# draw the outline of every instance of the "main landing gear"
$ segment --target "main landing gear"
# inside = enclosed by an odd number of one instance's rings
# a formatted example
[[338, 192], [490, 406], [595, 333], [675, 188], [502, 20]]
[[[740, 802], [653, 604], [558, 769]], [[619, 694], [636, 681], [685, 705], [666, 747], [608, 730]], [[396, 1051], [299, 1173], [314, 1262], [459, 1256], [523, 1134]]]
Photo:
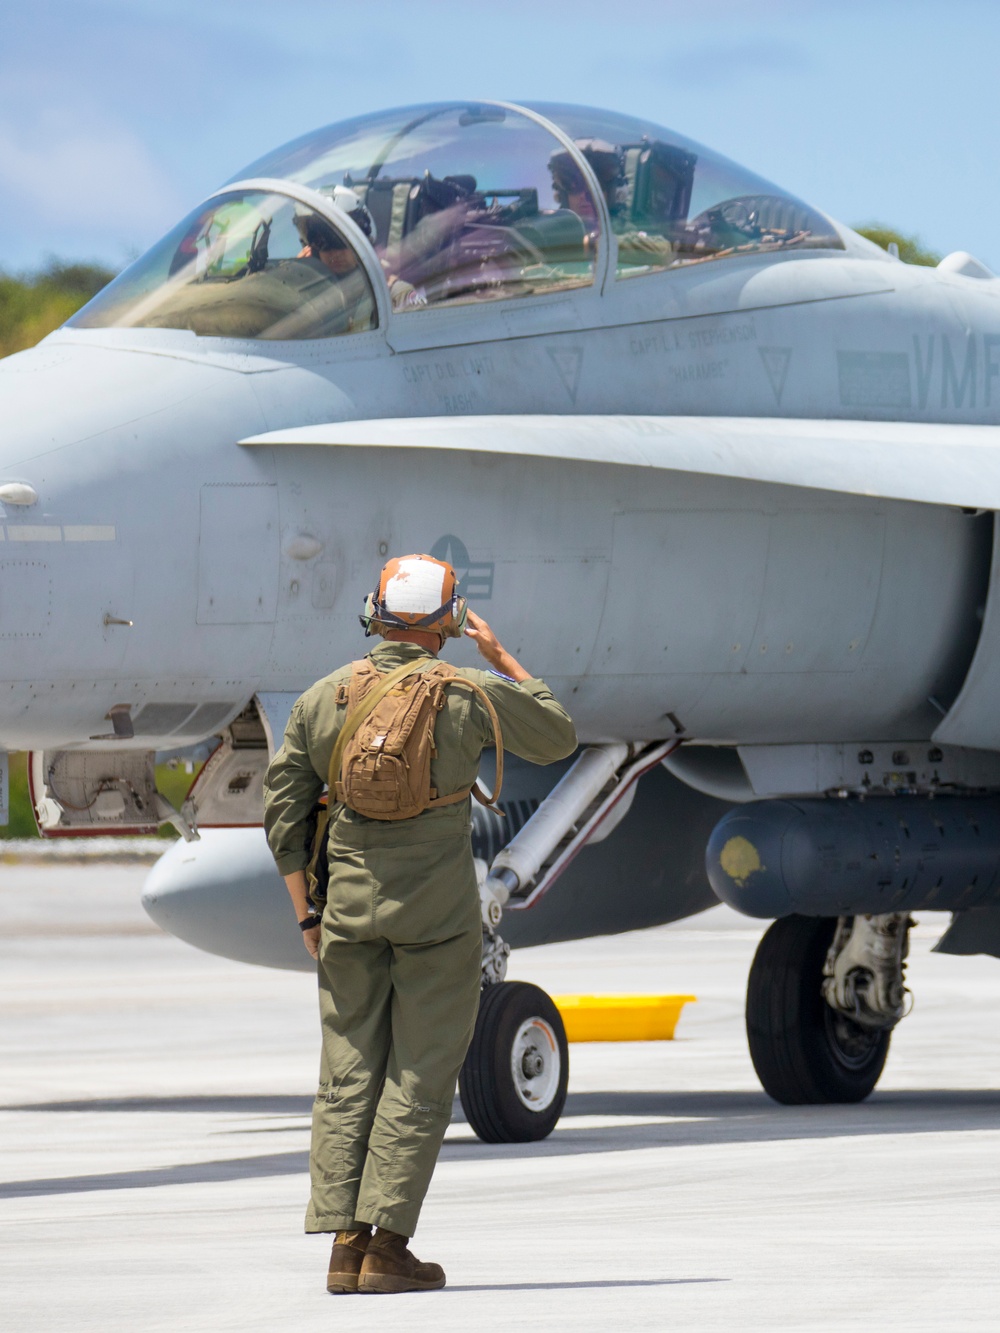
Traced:
[[903, 982], [911, 918], [903, 912], [883, 915], [830, 918], [791, 916], [775, 921], [762, 938], [750, 971], [746, 1008], [747, 1033], [752, 1061], [765, 1091], [778, 1102], [791, 1105], [860, 1102], [872, 1092], [886, 1063], [892, 1029], [906, 1013], [909, 994]]

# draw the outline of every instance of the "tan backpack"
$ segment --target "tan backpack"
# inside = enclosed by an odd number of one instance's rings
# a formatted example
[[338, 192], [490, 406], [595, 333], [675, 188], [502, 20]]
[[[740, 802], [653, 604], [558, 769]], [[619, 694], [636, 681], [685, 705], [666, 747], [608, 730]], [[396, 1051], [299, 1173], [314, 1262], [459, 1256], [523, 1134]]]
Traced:
[[[329, 772], [330, 797], [369, 819], [400, 820], [412, 818], [429, 808], [459, 803], [472, 796], [495, 811], [503, 780], [503, 743], [499, 720], [487, 693], [448, 664], [424, 659], [408, 663], [382, 676], [368, 658], [353, 664], [350, 682], [339, 687], [337, 703], [346, 703], [349, 710], [334, 747]], [[496, 782], [492, 797], [487, 797], [478, 785], [442, 796], [431, 786], [430, 765], [435, 754], [434, 727], [449, 685], [467, 689], [481, 696], [489, 715], [496, 744]]]

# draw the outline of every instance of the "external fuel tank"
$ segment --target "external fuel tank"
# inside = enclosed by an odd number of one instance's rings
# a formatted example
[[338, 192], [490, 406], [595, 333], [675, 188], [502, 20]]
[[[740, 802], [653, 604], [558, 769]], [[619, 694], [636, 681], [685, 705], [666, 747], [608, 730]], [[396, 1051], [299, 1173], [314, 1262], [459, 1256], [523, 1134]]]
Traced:
[[825, 916], [876, 914], [923, 909], [963, 911], [1000, 897], [1000, 798], [884, 796], [865, 799], [785, 799], [754, 802], [732, 809], [714, 828], [705, 853], [709, 883], [721, 899], [747, 915], [768, 919], [790, 915]]

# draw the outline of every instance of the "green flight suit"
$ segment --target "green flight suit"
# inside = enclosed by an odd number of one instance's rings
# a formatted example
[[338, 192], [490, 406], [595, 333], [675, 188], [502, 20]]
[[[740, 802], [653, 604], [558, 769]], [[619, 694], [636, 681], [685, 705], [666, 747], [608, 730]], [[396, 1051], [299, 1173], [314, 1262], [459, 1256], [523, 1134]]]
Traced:
[[[450, 1116], [457, 1077], [472, 1036], [479, 1002], [482, 934], [479, 897], [471, 849], [469, 802], [460, 802], [401, 821], [372, 821], [339, 804], [332, 809], [329, 846], [330, 880], [322, 927], [319, 963], [320, 1010], [323, 1042], [319, 1088], [314, 1106], [311, 1163], [312, 1196], [306, 1219], [307, 1232], [346, 1230], [370, 1223], [412, 1236]], [[294, 704], [282, 746], [271, 761], [265, 781], [265, 828], [280, 873], [304, 869], [309, 857], [307, 819], [326, 781], [331, 753], [347, 710], [336, 702], [337, 686], [351, 677], [349, 664], [313, 686]], [[517, 684], [494, 672], [462, 668], [460, 673], [486, 690], [500, 719], [505, 749], [542, 765], [566, 757], [577, 745], [572, 720], [539, 678]], [[431, 766], [431, 783], [443, 796], [473, 785], [483, 749], [493, 743], [492, 729], [483, 702], [469, 690], [451, 686], [435, 725], [436, 754]], [[431, 654], [410, 643], [383, 642], [368, 655], [382, 673]]]
[[633, 268], [642, 272], [670, 267], [679, 257], [672, 243], [668, 238], [654, 232], [647, 232], [630, 225], [615, 228], [618, 250], [618, 270]]

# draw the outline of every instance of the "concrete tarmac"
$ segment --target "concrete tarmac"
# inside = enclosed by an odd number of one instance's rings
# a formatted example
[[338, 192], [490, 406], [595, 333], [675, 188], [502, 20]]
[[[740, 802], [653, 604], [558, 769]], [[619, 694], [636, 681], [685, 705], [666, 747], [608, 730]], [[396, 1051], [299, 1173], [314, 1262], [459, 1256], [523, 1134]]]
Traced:
[[483, 1146], [459, 1119], [452, 1125], [413, 1249], [445, 1265], [450, 1285], [444, 1292], [384, 1298], [330, 1297], [323, 1290], [328, 1239], [301, 1235], [307, 1188], [308, 1117], [318, 1049], [312, 978], [234, 964], [199, 953], [154, 929], [137, 903], [144, 867], [40, 865], [0, 867], [0, 1070], [0, 1324], [12, 1333], [222, 1331], [435, 1329], [603, 1330], [996, 1330], [1000, 1325], [1000, 1184], [1000, 962], [929, 954], [946, 918], [921, 913], [908, 970], [916, 1007], [896, 1033], [887, 1071], [875, 1095], [861, 1107], [780, 1108], [760, 1092], [747, 1054], [741, 1009], [747, 970], [762, 927], [721, 908], [671, 927], [520, 952], [510, 974], [557, 992], [691, 992], [700, 1000], [685, 1010], [673, 1043], [574, 1045], [568, 1112], [551, 1139], [532, 1145]]

